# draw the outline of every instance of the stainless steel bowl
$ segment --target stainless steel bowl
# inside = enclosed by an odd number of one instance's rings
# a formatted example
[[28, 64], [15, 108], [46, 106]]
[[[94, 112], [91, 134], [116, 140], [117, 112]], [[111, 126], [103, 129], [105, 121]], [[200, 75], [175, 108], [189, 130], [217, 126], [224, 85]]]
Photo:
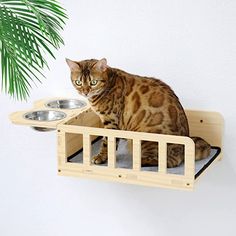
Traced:
[[85, 101], [80, 100], [76, 99], [64, 99], [60, 100], [54, 100], [49, 102], [45, 104], [47, 108], [48, 107], [50, 108], [65, 109], [76, 109], [84, 107], [87, 105]]
[[[38, 110], [40, 111], [35, 111], [26, 113], [24, 114], [24, 118], [28, 120], [41, 121], [43, 122], [48, 121], [53, 121], [60, 120], [66, 117], [66, 115], [64, 112], [51, 110]], [[40, 131], [48, 131], [55, 130], [54, 128], [50, 128], [40, 127], [33, 126], [32, 128], [35, 130]]]
[[66, 114], [64, 112], [51, 110], [40, 110], [38, 111], [29, 112], [25, 114], [24, 113], [24, 118], [29, 120], [44, 121], [54, 121], [62, 119], [66, 117]]

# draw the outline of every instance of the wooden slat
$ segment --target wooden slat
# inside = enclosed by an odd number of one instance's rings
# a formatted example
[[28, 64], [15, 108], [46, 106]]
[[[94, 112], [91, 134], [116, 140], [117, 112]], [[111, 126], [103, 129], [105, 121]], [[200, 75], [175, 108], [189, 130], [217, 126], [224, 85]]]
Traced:
[[132, 151], [133, 159], [133, 170], [140, 171], [141, 169], [141, 141], [138, 139], [134, 138], [133, 141], [133, 147]]
[[158, 145], [158, 172], [161, 173], [166, 174], [167, 172], [167, 143], [163, 142], [159, 142]]
[[91, 150], [91, 144], [90, 135], [88, 133], [84, 133], [83, 136], [83, 164], [87, 166], [91, 165], [90, 164]]
[[58, 165], [61, 165], [66, 163], [67, 161], [66, 149], [65, 132], [61, 132], [63, 131], [59, 132], [58, 131], [57, 141], [57, 145], [58, 161]]
[[115, 137], [111, 136], [108, 136], [108, 167], [111, 168], [115, 168], [116, 166], [116, 141]]
[[184, 155], [184, 175], [186, 178], [190, 178], [194, 179], [195, 173], [195, 146], [193, 141], [192, 140], [192, 145], [185, 145], [184, 150], [185, 154]]

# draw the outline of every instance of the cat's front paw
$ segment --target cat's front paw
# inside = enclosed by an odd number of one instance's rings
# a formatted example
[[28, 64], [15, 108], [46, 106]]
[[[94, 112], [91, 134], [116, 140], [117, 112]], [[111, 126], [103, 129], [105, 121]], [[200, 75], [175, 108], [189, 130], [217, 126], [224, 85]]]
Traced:
[[97, 154], [97, 155], [93, 157], [91, 162], [94, 164], [102, 164], [107, 162], [107, 156], [101, 155], [102, 154]]

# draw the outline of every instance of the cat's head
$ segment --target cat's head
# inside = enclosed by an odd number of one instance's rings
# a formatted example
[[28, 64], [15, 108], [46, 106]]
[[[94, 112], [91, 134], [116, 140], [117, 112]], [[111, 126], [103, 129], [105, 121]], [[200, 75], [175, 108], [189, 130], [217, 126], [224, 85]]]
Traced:
[[89, 98], [93, 96], [101, 94], [106, 88], [107, 78], [107, 74], [106, 72], [108, 68], [106, 59], [104, 58], [100, 60], [91, 59], [91, 60], [78, 61], [80, 62], [69, 60], [71, 59], [66, 59], [66, 61], [71, 71], [71, 80], [75, 88], [81, 95], [87, 97], [85, 98]]

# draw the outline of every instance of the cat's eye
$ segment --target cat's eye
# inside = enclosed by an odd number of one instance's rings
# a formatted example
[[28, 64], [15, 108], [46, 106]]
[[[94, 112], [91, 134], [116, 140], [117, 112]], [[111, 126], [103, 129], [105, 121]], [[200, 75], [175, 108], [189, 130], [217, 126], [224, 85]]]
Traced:
[[97, 84], [97, 80], [91, 80], [90, 83], [91, 86], [95, 86]]
[[75, 80], [75, 84], [78, 86], [81, 86], [82, 85], [82, 81], [78, 80]]

